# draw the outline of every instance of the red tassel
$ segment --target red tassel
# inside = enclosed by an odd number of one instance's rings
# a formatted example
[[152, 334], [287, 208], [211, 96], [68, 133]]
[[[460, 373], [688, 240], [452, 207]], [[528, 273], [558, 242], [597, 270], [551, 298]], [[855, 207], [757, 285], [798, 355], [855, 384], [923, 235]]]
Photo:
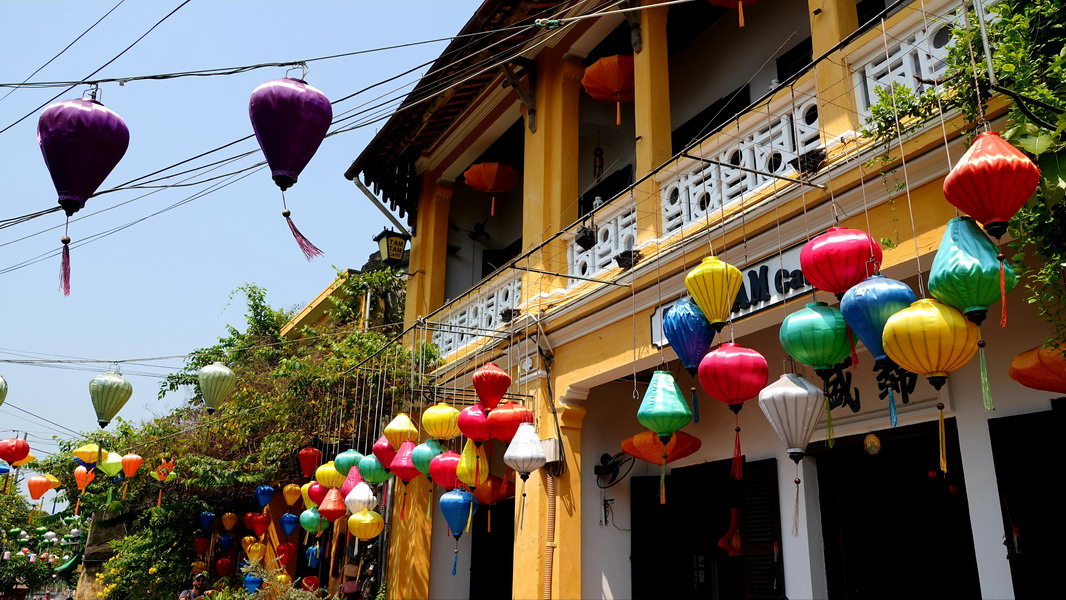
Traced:
[[1000, 276], [999, 280], [1000, 284], [1001, 302], [1001, 318], [1000, 323], [1001, 327], [1006, 327], [1008, 318], [1007, 315], [1005, 280], [1005, 266], [1004, 257], [1001, 253], [999, 256], [1000, 268]]
[[62, 255], [60, 281], [60, 288], [65, 296], [70, 296], [70, 252], [69, 247], [70, 237], [64, 236], [61, 240], [63, 244]]
[[[287, 213], [285, 218], [290, 229], [300, 248], [307, 260], [310, 260], [324, 253], [307, 239], [297, 228]], [[290, 212], [286, 210], [285, 213]]]
[[9, 480], [10, 478], [10, 473], [6, 473], [4, 478], [4, 482], [2, 491], [0, 491], [0, 494], [6, 494]]
[[848, 336], [850, 348], [850, 357], [853, 368], [858, 367], [859, 363], [853, 334], [849, 328], [848, 331]]
[[621, 116], [620, 101], [616, 101], [616, 126], [620, 126], [621, 124]]
[[490, 216], [495, 216], [495, 214], [496, 198], [494, 194], [491, 199]]
[[742, 479], [742, 462], [741, 441], [739, 419], [739, 413], [736, 416], [736, 430], [731, 476], [738, 481]]

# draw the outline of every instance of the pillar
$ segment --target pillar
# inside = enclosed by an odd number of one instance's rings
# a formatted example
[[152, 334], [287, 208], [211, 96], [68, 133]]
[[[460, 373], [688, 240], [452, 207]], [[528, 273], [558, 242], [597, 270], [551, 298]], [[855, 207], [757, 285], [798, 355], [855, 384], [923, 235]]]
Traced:
[[[392, 485], [393, 494], [390, 498], [390, 525], [388, 549], [387, 585], [389, 598], [429, 598], [431, 542], [432, 527], [439, 515], [439, 511], [427, 519], [427, 503], [433, 501], [433, 485], [422, 475], [405, 485], [394, 477]], [[450, 565], [437, 565], [443, 569]]]
[[[642, 37], [642, 50], [634, 55], [635, 81], [635, 178], [638, 180], [672, 157], [672, 127], [670, 115], [669, 70], [666, 24], [668, 7], [648, 8], [640, 12], [640, 29]], [[662, 228], [661, 219], [661, 204], [658, 184], [649, 178], [635, 187], [637, 218], [637, 242], [641, 244], [658, 237]], [[643, 0], [643, 4], [655, 4], [659, 0]]]
[[426, 316], [441, 306], [444, 300], [448, 230], [448, 221], [453, 191], [451, 183], [438, 180], [438, 173], [426, 171], [422, 176], [418, 206], [417, 225], [411, 243], [407, 297], [405, 312], [405, 326], [411, 324], [420, 316]]
[[[838, 49], [814, 67], [818, 100], [819, 120], [824, 144], [849, 132], [856, 132], [860, 128], [852, 86], [852, 77], [843, 51]], [[859, 27], [855, 0], [808, 0], [810, 16], [813, 58], [819, 58]]]

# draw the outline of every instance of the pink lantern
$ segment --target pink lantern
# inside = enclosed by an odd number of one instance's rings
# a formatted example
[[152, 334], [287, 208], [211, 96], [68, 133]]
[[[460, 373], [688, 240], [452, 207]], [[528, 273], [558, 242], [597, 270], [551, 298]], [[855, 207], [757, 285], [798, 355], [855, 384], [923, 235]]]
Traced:
[[397, 452], [386, 437], [383, 434], [375, 443], [372, 448], [372, 452], [384, 468], [388, 470]]
[[348, 494], [357, 484], [363, 480], [359, 471], [358, 466], [352, 466], [349, 471], [340, 489], [342, 496], [346, 498]]
[[393, 460], [390, 466], [390, 471], [404, 483], [404, 493], [401, 508], [401, 519], [405, 518], [407, 492], [406, 485], [421, 474], [416, 467], [413, 460], [413, 451], [415, 447], [415, 442], [408, 440], [402, 443]]
[[861, 230], [839, 227], [832, 227], [825, 233], [810, 240], [801, 248], [800, 259], [801, 269], [805, 279], [818, 289], [835, 294], [838, 299], [850, 288], [872, 275], [878, 272], [883, 256], [881, 247], [870, 235]]
[[484, 442], [492, 439], [491, 431], [488, 419], [488, 414], [484, 407], [481, 403], [477, 403], [462, 410], [458, 418], [458, 426], [463, 435], [475, 442], [475, 445], [479, 446]]
[[724, 343], [703, 357], [698, 369], [698, 376], [702, 387], [711, 396], [727, 404], [730, 410], [734, 412], [736, 420], [732, 476], [736, 479], [741, 479], [742, 475], [741, 447], [739, 413], [745, 401], [757, 396], [766, 385], [768, 380], [768, 365], [766, 359], [757, 351], [731, 343]]
[[461, 457], [458, 453], [451, 451], [446, 451], [432, 458], [430, 465], [430, 475], [433, 481], [442, 487], [447, 490], [454, 489], [460, 487], [462, 483], [458, 480], [457, 471], [458, 465]]

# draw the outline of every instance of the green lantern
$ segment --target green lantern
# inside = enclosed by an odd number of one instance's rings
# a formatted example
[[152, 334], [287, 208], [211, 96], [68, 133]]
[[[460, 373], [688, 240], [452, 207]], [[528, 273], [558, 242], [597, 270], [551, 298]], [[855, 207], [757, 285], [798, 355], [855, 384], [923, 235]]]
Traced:
[[692, 420], [692, 413], [685, 399], [684, 394], [670, 371], [655, 371], [637, 413], [638, 420], [641, 425], [654, 432], [662, 443], [664, 451], [660, 474], [660, 503], [665, 504], [665, 472], [667, 461], [666, 447], [675, 433]]
[[436, 439], [430, 439], [414, 448], [412, 455], [412, 460], [416, 469], [423, 474], [431, 481], [430, 472], [430, 464], [433, 458], [444, 452], [444, 449]]
[[108, 372], [100, 375], [90, 381], [89, 388], [90, 396], [101, 428], [106, 427], [132, 395], [133, 390], [132, 385], [117, 372]]
[[199, 384], [204, 403], [209, 414], [213, 413], [221, 403], [227, 399], [235, 386], [236, 380], [235, 373], [224, 364], [217, 361], [200, 369], [198, 375]]
[[336, 456], [333, 462], [335, 470], [342, 475], [347, 476], [351, 468], [359, 465], [361, 460], [364, 458], [362, 454], [353, 449], [349, 449]]
[[0, 405], [2, 405], [8, 393], [8, 385], [5, 379], [0, 375]]
[[846, 405], [855, 413], [860, 409], [857, 397], [851, 397], [849, 381], [839, 364], [847, 358], [853, 349], [847, 325], [841, 312], [823, 302], [811, 302], [802, 309], [787, 316], [782, 323], [779, 332], [779, 339], [784, 350], [798, 362], [811, 366], [823, 381], [826, 403], [828, 438], [832, 441], [830, 409]]
[[368, 453], [359, 463], [359, 471], [362, 478], [370, 484], [375, 485], [386, 481], [392, 476], [374, 455]]

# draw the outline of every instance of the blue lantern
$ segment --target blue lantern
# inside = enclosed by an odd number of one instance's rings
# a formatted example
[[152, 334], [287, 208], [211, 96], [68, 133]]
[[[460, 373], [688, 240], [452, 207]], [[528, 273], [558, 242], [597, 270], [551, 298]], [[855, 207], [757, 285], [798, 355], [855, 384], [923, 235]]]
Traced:
[[300, 521], [298, 515], [291, 513], [286, 513], [281, 516], [280, 521], [281, 527], [286, 536], [292, 535], [296, 531], [300, 524]]
[[270, 502], [275, 492], [273, 487], [269, 485], [259, 485], [255, 491], [255, 496], [257, 501], [261, 507], [266, 507]]
[[[666, 312], [662, 319], [662, 327], [664, 335], [667, 339], [691, 377], [695, 380], [698, 367], [702, 359], [707, 353], [718, 330], [712, 326], [696, 303], [689, 297], [685, 296]], [[690, 389], [694, 422], [699, 422], [698, 399], [695, 384]]]
[[457, 488], [443, 494], [440, 499], [440, 507], [448, 525], [449, 531], [456, 541], [453, 560], [452, 575], [457, 575], [458, 542], [465, 529], [469, 528], [473, 513], [477, 510], [478, 502], [472, 493]]
[[0, 465], [0, 475], [4, 475], [10, 472], [10, 470], [8, 467]]
[[899, 392], [904, 403], [908, 401], [908, 396], [917, 380], [915, 375], [901, 368], [887, 356], [883, 348], [882, 337], [885, 325], [893, 314], [908, 307], [917, 299], [912, 289], [906, 283], [875, 274], [849, 289], [843, 296], [840, 303], [840, 310], [851, 330], [867, 348], [875, 360], [874, 370], [876, 374], [880, 397], [888, 399], [891, 425], [895, 427], [899, 423], [895, 402], [895, 393]]
[[228, 552], [233, 546], [235, 542], [235, 538], [229, 534], [224, 534], [218, 537], [217, 546], [219, 550], [223, 553]]
[[315, 545], [307, 548], [305, 552], [305, 557], [309, 568], [317, 568], [321, 559], [321, 551], [319, 545], [316, 543]]
[[212, 525], [216, 518], [215, 514], [208, 511], [199, 513], [199, 524], [201, 529], [205, 531], [209, 531]]
[[263, 579], [249, 573], [245, 575], [243, 583], [245, 589], [250, 595], [255, 593], [263, 586]]

